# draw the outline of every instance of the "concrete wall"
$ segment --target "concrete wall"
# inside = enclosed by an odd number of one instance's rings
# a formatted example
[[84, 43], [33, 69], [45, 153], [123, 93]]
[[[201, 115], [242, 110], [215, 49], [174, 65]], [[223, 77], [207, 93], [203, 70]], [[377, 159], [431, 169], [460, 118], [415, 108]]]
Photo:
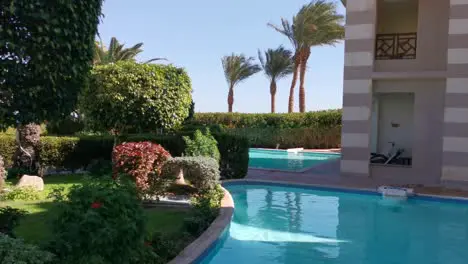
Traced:
[[[442, 71], [446, 69], [447, 61], [447, 48], [448, 42], [447, 38], [449, 26], [448, 24], [450, 7], [449, 0], [419, 0], [417, 30], [417, 50], [416, 59], [412, 60], [379, 60], [375, 61], [374, 71], [379, 72], [396, 72], [419, 71]], [[392, 13], [388, 15], [398, 19], [401, 15], [398, 13]], [[391, 33], [406, 33], [409, 31], [405, 30], [398, 32]], [[410, 3], [402, 2], [410, 6], [413, 0], [408, 0]], [[397, 12], [397, 10], [387, 10], [387, 12]]]
[[445, 80], [402, 80], [374, 81], [373, 87], [375, 93], [414, 93], [414, 132], [412, 153], [413, 163], [411, 168], [406, 168], [375, 166], [371, 166], [371, 177], [396, 182], [400, 181], [407, 182], [432, 184], [440, 182], [442, 161], [442, 143], [444, 112]]

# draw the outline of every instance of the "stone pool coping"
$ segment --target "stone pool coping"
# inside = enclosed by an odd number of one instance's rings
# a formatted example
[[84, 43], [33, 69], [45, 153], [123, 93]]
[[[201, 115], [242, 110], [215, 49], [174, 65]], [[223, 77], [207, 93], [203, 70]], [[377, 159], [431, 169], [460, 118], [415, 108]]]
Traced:
[[[365, 188], [339, 185], [327, 184], [298, 183], [285, 181], [266, 180], [260, 179], [237, 179], [235, 180], [229, 180], [223, 181], [223, 185], [226, 184], [241, 184], [243, 183], [253, 185], [272, 185], [290, 187], [307, 188], [328, 191], [348, 192], [353, 193], [362, 194], [377, 195], [381, 195], [376, 188]], [[415, 196], [408, 198], [415, 199], [431, 201], [450, 202], [468, 204], [468, 197], [445, 195], [441, 195], [422, 193], [415, 193]]]
[[218, 216], [203, 234], [190, 244], [178, 255], [172, 260], [167, 264], [186, 264], [195, 263], [200, 260], [200, 256], [201, 257], [211, 249], [211, 247], [215, 245], [218, 240], [229, 225], [231, 221], [233, 215], [234, 209], [234, 202], [230, 193], [223, 187], [224, 196], [221, 202], [221, 206], [220, 211]]

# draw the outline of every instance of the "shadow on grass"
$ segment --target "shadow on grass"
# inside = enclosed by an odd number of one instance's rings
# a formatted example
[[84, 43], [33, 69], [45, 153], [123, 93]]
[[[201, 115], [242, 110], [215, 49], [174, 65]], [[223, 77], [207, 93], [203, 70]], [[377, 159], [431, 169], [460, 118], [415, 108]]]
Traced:
[[15, 202], [15, 204], [7, 205], [16, 208], [20, 208], [29, 212], [25, 217], [21, 219], [18, 227], [16, 227], [14, 231], [16, 236], [23, 239], [27, 242], [41, 245], [45, 245], [49, 242], [51, 238], [52, 228], [51, 224], [52, 220], [56, 217], [57, 213], [57, 204], [53, 202], [41, 202], [31, 203], [25, 202], [21, 203]]

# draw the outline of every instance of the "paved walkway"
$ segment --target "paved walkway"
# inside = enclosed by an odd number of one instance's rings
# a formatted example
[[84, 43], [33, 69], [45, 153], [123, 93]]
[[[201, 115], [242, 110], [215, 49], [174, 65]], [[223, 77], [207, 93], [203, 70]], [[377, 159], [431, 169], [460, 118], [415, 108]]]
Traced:
[[[372, 178], [348, 177], [340, 176], [340, 160], [334, 160], [319, 165], [304, 172], [288, 172], [268, 170], [249, 169], [246, 178], [254, 180], [275, 181], [290, 183], [306, 184], [330, 186], [351, 188], [368, 189], [375, 189], [380, 186], [389, 184]], [[417, 193], [436, 195], [449, 196], [468, 197], [468, 190], [449, 189], [439, 186], [406, 186], [409, 187], [414, 188]]]

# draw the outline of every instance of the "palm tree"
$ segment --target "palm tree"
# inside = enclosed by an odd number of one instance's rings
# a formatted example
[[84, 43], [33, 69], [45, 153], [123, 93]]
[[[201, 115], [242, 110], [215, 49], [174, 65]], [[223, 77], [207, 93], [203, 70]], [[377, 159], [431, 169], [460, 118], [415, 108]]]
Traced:
[[337, 7], [335, 3], [331, 2], [326, 2], [322, 0], [318, 0], [310, 3], [298, 16], [305, 16], [301, 20], [311, 26], [305, 27], [313, 30], [308, 30], [305, 39], [300, 52], [300, 77], [299, 100], [299, 104], [300, 112], [305, 112], [306, 108], [305, 101], [305, 76], [307, 67], [307, 63], [311, 53], [311, 48], [315, 46], [334, 45], [344, 38], [345, 32], [343, 24], [344, 17], [337, 13]]
[[226, 80], [229, 86], [228, 101], [228, 112], [231, 113], [233, 109], [232, 108], [234, 101], [234, 86], [239, 83], [251, 76], [260, 71], [261, 69], [258, 65], [254, 63], [255, 58], [251, 57], [246, 57], [242, 54], [238, 55], [233, 53], [232, 55], [223, 57], [222, 60], [222, 64]]
[[291, 84], [290, 89], [288, 105], [288, 112], [291, 113], [294, 111], [294, 92], [297, 81], [299, 67], [300, 65], [300, 58], [299, 54], [301, 47], [301, 42], [302, 37], [294, 25], [295, 23], [296, 17], [293, 17], [293, 25], [287, 20], [281, 17], [281, 27], [279, 27], [269, 23], [268, 25], [284, 35], [289, 39], [294, 49], [293, 63], [293, 67], [292, 71], [293, 75]]
[[[101, 42], [96, 41], [95, 44], [94, 64], [103, 64], [114, 63], [114, 62], [127, 60], [134, 61], [136, 56], [143, 51], [142, 49], [143, 43], [138, 43], [133, 46], [129, 48], [124, 48], [124, 44], [119, 43], [119, 41], [114, 37], [112, 37], [108, 48]], [[166, 60], [163, 58], [156, 58], [143, 62], [148, 63], [159, 60]]]
[[276, 49], [268, 49], [265, 53], [264, 57], [259, 49], [258, 56], [262, 67], [265, 73], [270, 80], [271, 107], [271, 112], [275, 114], [275, 99], [277, 88], [276, 82], [280, 79], [285, 77], [289, 75], [293, 72], [293, 67], [292, 52], [281, 46]]
[[300, 104], [300, 111], [305, 113], [305, 90], [304, 86], [305, 78], [305, 73], [307, 66], [307, 61], [310, 56], [310, 51], [311, 47], [321, 45], [332, 45], [344, 38], [344, 27], [342, 26], [343, 16], [336, 13], [336, 5], [333, 3], [328, 3], [323, 0], [315, 0], [310, 3], [303, 6], [299, 11], [297, 15], [293, 17], [292, 25], [287, 19], [281, 18], [282, 26], [280, 27], [268, 23], [268, 25], [284, 35], [289, 39], [294, 48], [294, 60], [293, 77], [290, 92], [288, 111], [293, 113], [294, 107], [294, 89], [297, 82], [298, 71], [300, 67], [300, 88], [299, 92]]

